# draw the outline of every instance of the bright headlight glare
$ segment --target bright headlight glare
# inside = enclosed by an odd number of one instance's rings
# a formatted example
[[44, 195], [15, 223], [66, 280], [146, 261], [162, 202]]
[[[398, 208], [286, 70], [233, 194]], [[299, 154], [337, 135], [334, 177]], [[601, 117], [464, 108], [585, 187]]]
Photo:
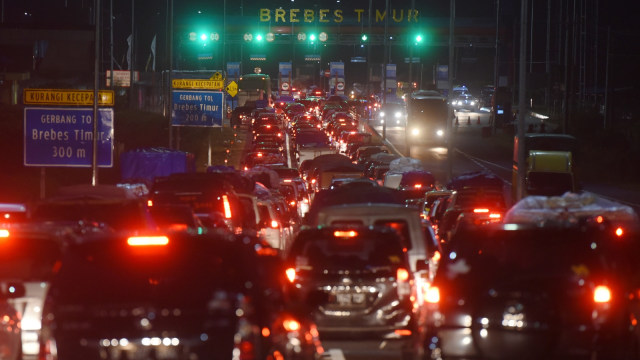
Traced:
[[400, 118], [401, 117], [401, 113], [400, 112], [396, 112], [395, 115], [396, 118]]
[[471, 105], [475, 105], [475, 101], [471, 101], [470, 103]]
[[413, 136], [419, 135], [420, 131], [419, 129], [415, 128], [411, 130], [411, 132]]
[[385, 115], [385, 113], [384, 112], [380, 112], [380, 117], [384, 117]]
[[444, 136], [444, 131], [442, 130], [437, 130], [436, 134], [438, 134], [436, 135], [440, 137]]

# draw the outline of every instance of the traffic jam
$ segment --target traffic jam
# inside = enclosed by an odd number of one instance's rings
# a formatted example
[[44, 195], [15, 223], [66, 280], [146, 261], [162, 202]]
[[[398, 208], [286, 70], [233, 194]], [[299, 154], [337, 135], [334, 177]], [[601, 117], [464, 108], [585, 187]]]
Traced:
[[0, 360], [173, 359], [324, 359], [382, 358], [397, 359], [568, 359], [640, 359], [640, 268], [637, 233], [638, 216], [632, 208], [588, 193], [533, 194], [511, 205], [505, 181], [486, 171], [461, 174], [442, 184], [419, 159], [399, 155], [370, 127], [361, 105], [340, 97], [309, 93], [305, 98], [275, 103], [273, 107], [237, 109], [232, 116], [245, 143], [239, 163], [207, 167], [207, 172], [183, 172], [155, 178], [150, 185], [80, 185], [65, 187], [35, 205], [0, 204]]

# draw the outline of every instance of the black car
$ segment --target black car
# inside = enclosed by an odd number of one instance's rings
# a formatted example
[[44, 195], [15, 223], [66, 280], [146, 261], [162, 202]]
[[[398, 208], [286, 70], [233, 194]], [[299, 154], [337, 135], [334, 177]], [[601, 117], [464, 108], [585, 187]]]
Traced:
[[564, 224], [527, 225], [503, 224], [458, 229], [448, 245], [449, 254], [443, 258], [433, 283], [426, 296], [429, 316], [427, 323], [426, 345], [431, 359], [444, 358], [502, 359], [562, 359], [571, 358], [624, 359], [637, 349], [638, 339], [633, 337], [637, 330], [637, 315], [629, 311], [629, 302], [636, 302], [634, 294], [629, 295], [627, 281], [623, 281], [630, 268], [629, 262], [619, 256], [620, 239], [616, 239], [613, 231], [581, 221], [575, 227]]
[[285, 260], [286, 274], [290, 283], [288, 293], [293, 301], [305, 303], [309, 306], [323, 342], [335, 340], [367, 340], [386, 344], [384, 349], [410, 359], [417, 354], [419, 340], [416, 315], [412, 299], [415, 294], [410, 267], [401, 239], [394, 230], [382, 228], [355, 228], [321, 227], [302, 230], [293, 243]]
[[[200, 236], [178, 233], [168, 237], [106, 237], [90, 238], [68, 248], [47, 295], [44, 307], [40, 358], [65, 359], [217, 359], [316, 358], [321, 350], [315, 327], [285, 311], [275, 288], [262, 276], [272, 273], [263, 258], [276, 251], [253, 241], [235, 238], [228, 234], [217, 232]], [[297, 343], [297, 348], [287, 347], [288, 342]]]

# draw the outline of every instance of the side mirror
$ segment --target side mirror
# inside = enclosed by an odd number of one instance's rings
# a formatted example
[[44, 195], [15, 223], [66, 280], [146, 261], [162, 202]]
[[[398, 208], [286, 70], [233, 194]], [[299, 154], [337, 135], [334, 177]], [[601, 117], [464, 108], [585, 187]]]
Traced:
[[416, 261], [416, 271], [424, 271], [428, 272], [429, 270], [429, 261], [425, 259], [420, 259]]
[[9, 282], [1, 286], [2, 291], [1, 293], [1, 297], [9, 299], [24, 297], [26, 293], [25, 287], [22, 283], [18, 282]]

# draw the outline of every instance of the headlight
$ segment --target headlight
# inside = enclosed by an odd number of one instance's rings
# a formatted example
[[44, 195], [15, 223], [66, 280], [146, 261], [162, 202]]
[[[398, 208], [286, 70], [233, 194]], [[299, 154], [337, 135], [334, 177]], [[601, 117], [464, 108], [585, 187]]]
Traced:
[[414, 137], [415, 136], [419, 135], [420, 131], [419, 129], [415, 128], [413, 129], [412, 129], [411, 133]]
[[439, 137], [443, 137], [444, 135], [444, 131], [442, 130], [438, 130], [437, 129], [436, 134]]
[[402, 114], [400, 113], [402, 112], [396, 112], [395, 115], [396, 118], [400, 118]]
[[379, 116], [382, 117], [386, 116], [384, 115], [386, 114], [382, 111], [383, 112], [380, 112]]
[[471, 105], [475, 105], [475, 101], [471, 101], [470, 104]]

